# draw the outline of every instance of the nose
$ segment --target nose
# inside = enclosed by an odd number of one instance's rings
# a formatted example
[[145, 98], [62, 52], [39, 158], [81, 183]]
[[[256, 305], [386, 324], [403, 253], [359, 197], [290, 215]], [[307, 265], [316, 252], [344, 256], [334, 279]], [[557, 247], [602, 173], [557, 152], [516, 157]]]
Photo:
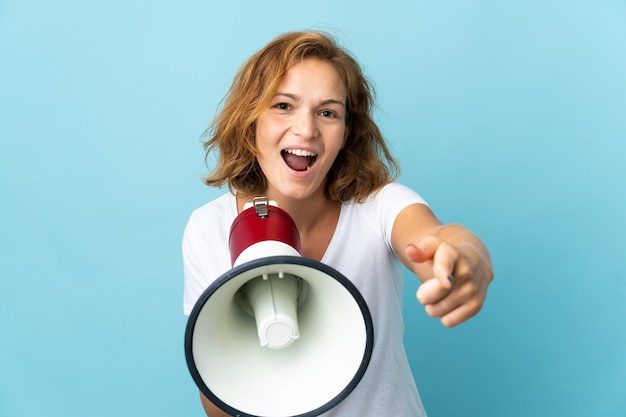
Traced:
[[318, 133], [318, 130], [316, 116], [313, 112], [303, 110], [297, 114], [292, 127], [292, 131], [296, 134], [300, 136], [304, 139], [308, 139], [316, 137]]

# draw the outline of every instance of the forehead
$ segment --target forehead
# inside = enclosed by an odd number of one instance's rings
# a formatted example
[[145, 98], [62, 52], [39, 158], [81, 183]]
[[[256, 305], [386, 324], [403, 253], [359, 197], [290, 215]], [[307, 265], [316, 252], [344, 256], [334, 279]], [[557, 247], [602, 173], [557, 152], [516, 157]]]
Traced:
[[280, 81], [278, 85], [277, 93], [286, 92], [296, 94], [303, 93], [330, 96], [325, 98], [340, 99], [345, 102], [347, 91], [344, 81], [339, 73], [332, 64], [326, 61], [315, 58], [307, 58], [295, 64], [291, 67]]

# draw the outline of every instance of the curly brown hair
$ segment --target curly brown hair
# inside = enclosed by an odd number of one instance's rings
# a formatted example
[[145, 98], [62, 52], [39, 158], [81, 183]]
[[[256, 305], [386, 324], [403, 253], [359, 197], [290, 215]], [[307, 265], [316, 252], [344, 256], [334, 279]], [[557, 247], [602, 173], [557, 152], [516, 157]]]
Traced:
[[255, 135], [256, 121], [261, 113], [266, 110], [282, 79], [290, 68], [304, 59], [315, 58], [328, 62], [337, 70], [345, 85], [347, 92], [347, 111], [346, 124], [349, 130], [345, 144], [328, 173], [325, 185], [325, 195], [330, 201], [339, 202], [351, 200], [362, 201], [372, 193], [398, 176], [399, 166], [392, 156], [379, 129], [372, 118], [373, 91], [356, 60], [327, 33], [314, 31], [310, 32], [289, 32], [279, 36], [247, 60], [237, 73], [232, 85], [223, 101], [223, 107], [204, 135], [207, 139], [204, 143], [207, 161], [212, 153], [217, 151], [217, 167], [204, 179], [207, 185], [219, 187], [227, 183], [231, 191], [235, 190], [247, 194], [260, 195], [266, 191], [266, 178], [256, 160]]

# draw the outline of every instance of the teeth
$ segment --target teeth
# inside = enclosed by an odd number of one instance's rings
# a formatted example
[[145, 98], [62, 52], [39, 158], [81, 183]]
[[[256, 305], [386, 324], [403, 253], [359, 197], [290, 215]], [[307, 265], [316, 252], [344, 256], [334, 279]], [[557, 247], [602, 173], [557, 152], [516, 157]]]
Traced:
[[286, 149], [285, 152], [299, 156], [303, 156], [312, 157], [316, 156], [316, 154], [312, 152], [306, 150], [300, 149]]

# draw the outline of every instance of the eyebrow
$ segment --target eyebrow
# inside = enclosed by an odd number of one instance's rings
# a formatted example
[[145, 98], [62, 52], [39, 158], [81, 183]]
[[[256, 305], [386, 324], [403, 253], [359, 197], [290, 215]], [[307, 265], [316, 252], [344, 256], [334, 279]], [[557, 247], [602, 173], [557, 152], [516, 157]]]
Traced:
[[[337, 104], [343, 106], [341, 107], [346, 107], [345, 102], [340, 100], [329, 98], [331, 99], [322, 100], [320, 104], [322, 105], [333, 104]], [[275, 97], [279, 96], [283, 96], [291, 99], [297, 102], [300, 98], [298, 95], [290, 93], [281, 92], [277, 92], [274, 96]]]

